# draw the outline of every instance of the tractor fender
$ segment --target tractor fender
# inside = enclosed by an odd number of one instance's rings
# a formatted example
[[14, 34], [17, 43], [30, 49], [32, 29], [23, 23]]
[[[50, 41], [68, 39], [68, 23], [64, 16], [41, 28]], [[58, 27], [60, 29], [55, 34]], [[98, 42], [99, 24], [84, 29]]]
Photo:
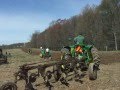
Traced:
[[93, 45], [87, 45], [84, 47], [88, 50], [91, 50], [93, 47]]
[[65, 47], [61, 49], [61, 53], [64, 54], [70, 54], [70, 47]]

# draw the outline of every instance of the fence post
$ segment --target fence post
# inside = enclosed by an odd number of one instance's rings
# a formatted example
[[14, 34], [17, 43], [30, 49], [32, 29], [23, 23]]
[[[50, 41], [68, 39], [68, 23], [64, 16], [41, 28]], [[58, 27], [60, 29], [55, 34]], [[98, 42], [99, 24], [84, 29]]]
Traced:
[[106, 51], [108, 51], [108, 46], [105, 46]]
[[114, 33], [115, 45], [115, 49], [118, 50], [117, 41], [116, 33], [114, 31], [113, 35]]

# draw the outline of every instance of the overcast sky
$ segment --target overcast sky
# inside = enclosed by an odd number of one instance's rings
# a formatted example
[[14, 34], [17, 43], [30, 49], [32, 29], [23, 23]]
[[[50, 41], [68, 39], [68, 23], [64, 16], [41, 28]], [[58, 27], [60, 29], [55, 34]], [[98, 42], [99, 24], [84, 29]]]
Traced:
[[99, 5], [101, 1], [102, 0], [0, 0], [0, 45], [5, 44], [9, 44], [21, 42], [26, 42], [30, 40], [30, 37], [34, 31], [44, 31], [44, 29], [48, 27], [50, 22], [54, 20], [56, 20], [60, 18], [64, 19], [65, 18], [69, 18], [72, 16], [79, 14], [84, 8], [87, 4], [92, 5]]

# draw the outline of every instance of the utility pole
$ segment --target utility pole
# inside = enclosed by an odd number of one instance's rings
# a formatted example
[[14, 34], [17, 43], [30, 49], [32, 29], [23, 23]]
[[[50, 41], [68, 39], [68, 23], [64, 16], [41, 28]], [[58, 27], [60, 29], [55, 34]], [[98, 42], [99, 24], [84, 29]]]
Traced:
[[108, 46], [105, 46], [106, 51], [108, 51]]
[[114, 31], [113, 35], [114, 34], [115, 45], [115, 49], [118, 50], [117, 41], [116, 33]]

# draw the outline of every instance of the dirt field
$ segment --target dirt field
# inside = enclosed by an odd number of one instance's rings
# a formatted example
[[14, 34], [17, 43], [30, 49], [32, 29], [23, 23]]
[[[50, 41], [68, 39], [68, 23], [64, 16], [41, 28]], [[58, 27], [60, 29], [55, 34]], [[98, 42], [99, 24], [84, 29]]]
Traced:
[[[52, 88], [55, 90], [120, 90], [120, 52], [100, 52], [101, 60], [102, 64], [100, 66], [100, 71], [98, 73], [98, 79], [94, 81], [91, 81], [89, 80], [87, 75], [83, 78], [81, 79], [82, 83], [80, 82], [75, 81], [74, 79], [70, 81], [69, 82], [70, 86], [68, 87], [64, 85], [60, 85], [62, 84], [59, 82], [53, 84], [54, 87]], [[12, 55], [12, 57], [9, 57], [8, 60], [9, 60], [9, 64], [0, 65], [0, 83], [6, 82], [9, 81], [13, 81], [14, 79], [13, 74], [18, 70], [18, 66], [19, 66], [25, 63], [28, 63], [41, 61], [43, 60], [38, 57], [40, 56], [34, 55], [30, 55], [26, 53], [25, 53], [19, 49], [14, 49], [12, 50], [8, 50]], [[18, 90], [24, 90], [24, 82], [22, 81], [21, 80], [18, 84]], [[40, 85], [42, 86], [38, 86], [37, 89], [38, 90], [49, 90], [42, 84]], [[57, 54], [54, 54], [54, 58], [57, 58], [58, 60], [59, 53], [58, 51]], [[36, 82], [38, 83], [43, 83], [41, 82], [44, 80], [40, 79]]]

